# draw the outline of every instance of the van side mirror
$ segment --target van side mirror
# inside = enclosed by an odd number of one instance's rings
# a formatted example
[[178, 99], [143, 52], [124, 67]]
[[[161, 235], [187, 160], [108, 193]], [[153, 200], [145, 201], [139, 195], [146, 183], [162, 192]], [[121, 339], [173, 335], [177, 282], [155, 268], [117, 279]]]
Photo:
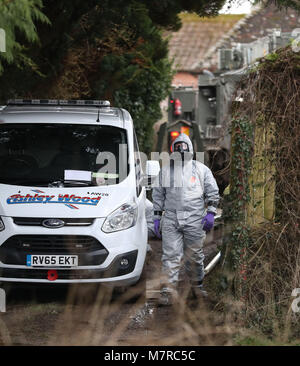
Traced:
[[160, 165], [158, 161], [151, 160], [147, 160], [146, 163], [145, 173], [143, 177], [143, 183], [142, 183], [146, 188], [146, 190], [150, 190], [153, 182], [158, 175], [160, 171]]
[[146, 175], [152, 177], [157, 177], [160, 171], [160, 165], [158, 161], [152, 160], [148, 160], [146, 163]]

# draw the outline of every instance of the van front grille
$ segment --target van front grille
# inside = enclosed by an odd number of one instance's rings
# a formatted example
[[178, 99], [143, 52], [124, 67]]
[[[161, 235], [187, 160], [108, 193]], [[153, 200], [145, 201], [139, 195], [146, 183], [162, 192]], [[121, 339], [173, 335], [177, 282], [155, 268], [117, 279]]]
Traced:
[[104, 246], [96, 239], [90, 236], [50, 235], [15, 235], [6, 240], [0, 247], [0, 259], [2, 263], [9, 264], [15, 264], [26, 265], [26, 255], [31, 254], [49, 254], [78, 255], [79, 261], [79, 265], [99, 265], [103, 263], [108, 256], [108, 252]]
[[[48, 219], [46, 218], [38, 218], [18, 217], [14, 217], [13, 220], [14, 224], [22, 226], [43, 226], [43, 221]], [[65, 224], [65, 226], [89, 226], [93, 224], [94, 220], [93, 218], [63, 218], [59, 220], [62, 220]]]
[[69, 252], [73, 251], [80, 252], [84, 251], [85, 252], [90, 251], [94, 249], [99, 249], [104, 247], [94, 238], [89, 236], [74, 236], [52, 235], [17, 235], [8, 239], [1, 247], [6, 247], [18, 249], [23, 249], [25, 248], [36, 251], [48, 253], [53, 251], [58, 252]]

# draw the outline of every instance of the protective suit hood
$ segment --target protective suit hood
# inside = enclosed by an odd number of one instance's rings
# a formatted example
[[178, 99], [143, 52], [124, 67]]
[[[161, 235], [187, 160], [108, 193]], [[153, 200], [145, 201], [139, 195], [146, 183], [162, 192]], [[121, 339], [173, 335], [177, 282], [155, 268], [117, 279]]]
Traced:
[[184, 142], [188, 145], [190, 153], [193, 154], [193, 147], [192, 143], [190, 139], [185, 133], [182, 133], [173, 141], [172, 146], [172, 153], [174, 150], [174, 145], [178, 142]]
[[[170, 157], [175, 160], [182, 159], [180, 160], [184, 159], [184, 162], [188, 162], [188, 161], [192, 160], [193, 156], [193, 147], [192, 143], [190, 139], [186, 134], [182, 133], [173, 141], [171, 148], [172, 148], [172, 153]], [[174, 145], [178, 142], [184, 142], [188, 145], [189, 149], [189, 152], [184, 152], [184, 158], [182, 157], [180, 153], [174, 151]]]

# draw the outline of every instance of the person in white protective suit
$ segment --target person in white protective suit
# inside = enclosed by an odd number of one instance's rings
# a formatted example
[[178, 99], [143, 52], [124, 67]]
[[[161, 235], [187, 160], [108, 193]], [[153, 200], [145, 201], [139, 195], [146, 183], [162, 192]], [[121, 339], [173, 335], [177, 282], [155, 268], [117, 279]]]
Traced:
[[177, 292], [180, 271], [183, 257], [185, 261], [184, 268], [189, 276], [195, 294], [205, 296], [206, 293], [203, 288], [204, 264], [203, 244], [206, 236], [206, 232], [210, 231], [214, 224], [214, 220], [219, 200], [219, 189], [210, 169], [199, 161], [193, 160], [193, 146], [188, 136], [182, 133], [175, 140], [172, 145], [172, 153], [170, 157], [170, 163], [162, 167], [152, 193], [154, 217], [154, 228], [156, 235], [160, 238], [160, 225], [162, 230], [162, 269], [167, 278], [167, 285], [162, 289], [161, 303], [167, 305], [171, 304]]

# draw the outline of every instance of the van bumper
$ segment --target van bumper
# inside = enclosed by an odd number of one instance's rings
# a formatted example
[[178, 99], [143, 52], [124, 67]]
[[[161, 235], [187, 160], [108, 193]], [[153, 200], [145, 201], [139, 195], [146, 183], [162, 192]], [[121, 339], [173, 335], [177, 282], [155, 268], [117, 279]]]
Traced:
[[[136, 283], [141, 275], [145, 260], [147, 244], [147, 227], [143, 225], [137, 225], [126, 230], [110, 234], [106, 234], [100, 231], [103, 219], [96, 219], [93, 225], [83, 228], [65, 228], [53, 230], [39, 227], [25, 227], [14, 225], [13, 220], [7, 217], [2, 217], [5, 224], [6, 229], [1, 236], [0, 251], [0, 282], [41, 283], [102, 283], [111, 286], [126, 286]], [[78, 267], [31, 267], [26, 265], [26, 254], [33, 254], [60, 254], [64, 255], [69, 254], [78, 254]], [[88, 250], [82, 249], [77, 253], [74, 244], [86, 243]], [[45, 242], [48, 247], [52, 244], [51, 252], [42, 246]], [[66, 245], [64, 249], [60, 248], [58, 253], [56, 248], [60, 245]], [[55, 277], [50, 277], [49, 272], [55, 273]], [[70, 238], [74, 239], [70, 248]], [[33, 246], [28, 248], [28, 244]]]
[[[30, 268], [26, 269], [22, 268], [14, 268], [8, 267], [0, 268], [0, 281], [21, 282], [49, 282], [49, 271], [55, 271], [57, 276], [54, 281], [59, 283], [86, 282], [113, 282], [118, 286], [122, 283], [129, 285], [137, 281], [140, 276], [138, 272], [136, 275], [132, 276], [135, 268], [138, 254], [138, 249], [130, 252], [124, 253], [116, 256], [112, 263], [106, 268], [94, 269], [78, 269], [72, 268], [68, 269], [60, 268], [55, 269], [51, 268]], [[124, 266], [120, 262], [125, 259], [128, 261], [128, 265]]]

